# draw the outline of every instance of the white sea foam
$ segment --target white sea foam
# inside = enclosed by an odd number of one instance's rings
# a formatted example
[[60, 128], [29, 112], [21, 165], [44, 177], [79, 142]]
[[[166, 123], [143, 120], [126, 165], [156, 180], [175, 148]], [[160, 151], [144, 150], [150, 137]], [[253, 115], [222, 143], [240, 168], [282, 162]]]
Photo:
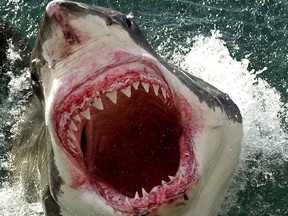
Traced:
[[2, 216], [37, 216], [42, 215], [43, 211], [40, 203], [36, 203], [28, 204], [23, 198], [23, 193], [22, 189], [18, 186], [13, 186], [12, 188], [9, 184], [4, 184], [4, 187], [0, 189], [0, 212]]
[[243, 157], [246, 151], [260, 148], [266, 154], [279, 153], [287, 159], [287, 146], [283, 145], [283, 142], [287, 141], [287, 136], [281, 127], [279, 113], [284, 109], [284, 105], [281, 101], [280, 94], [265, 81], [261, 78], [257, 78], [257, 74], [261, 73], [267, 69], [266, 67], [259, 71], [248, 71], [249, 59], [243, 59], [239, 61], [232, 58], [223, 40], [218, 38], [222, 35], [217, 31], [213, 31], [211, 37], [198, 36], [194, 38], [195, 42], [189, 53], [185, 57], [185, 59], [181, 66], [193, 74], [199, 77], [213, 85], [222, 91], [228, 93], [232, 99], [240, 108], [243, 118], [245, 136], [243, 146]]

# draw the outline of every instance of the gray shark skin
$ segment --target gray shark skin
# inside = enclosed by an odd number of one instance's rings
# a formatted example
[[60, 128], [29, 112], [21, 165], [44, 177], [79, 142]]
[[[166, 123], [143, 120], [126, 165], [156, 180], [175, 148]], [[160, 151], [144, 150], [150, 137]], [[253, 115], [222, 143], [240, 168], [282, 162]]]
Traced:
[[[239, 110], [229, 96], [202, 80], [165, 62], [148, 43], [131, 17], [113, 10], [74, 2], [57, 0], [49, 3], [44, 14], [38, 36], [31, 57], [31, 73], [32, 85], [35, 93], [31, 100], [26, 116], [26, 123], [20, 126], [15, 146], [22, 153], [15, 153], [16, 169], [23, 177], [24, 187], [32, 188], [28, 197], [36, 197], [40, 194], [45, 214], [49, 216], [62, 215], [108, 216], [113, 215], [138, 216], [216, 215], [236, 168], [241, 148], [242, 130], [242, 118]], [[30, 133], [29, 139], [22, 139]], [[24, 160], [30, 163], [21, 165]]]

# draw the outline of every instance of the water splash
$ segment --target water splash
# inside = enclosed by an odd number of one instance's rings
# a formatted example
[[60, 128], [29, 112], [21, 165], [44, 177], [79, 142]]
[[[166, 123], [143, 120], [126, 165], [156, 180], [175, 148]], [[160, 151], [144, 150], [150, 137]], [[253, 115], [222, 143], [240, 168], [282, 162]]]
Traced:
[[[31, 90], [31, 86], [28, 77], [30, 77], [29, 71], [26, 67], [20, 71], [17, 67], [17, 63], [22, 60], [21, 53], [17, 47], [9, 39], [8, 44], [8, 48], [6, 52], [7, 58], [8, 59], [7, 63], [11, 67], [1, 68], [2, 76], [6, 76], [10, 80], [7, 86], [7, 96], [2, 98], [1, 97], [0, 111], [0, 216], [12, 216], [19, 215], [24, 216], [28, 215], [37, 216], [40, 211], [36, 204], [29, 204], [25, 201], [24, 201], [22, 189], [18, 186], [11, 186], [9, 183], [9, 171], [11, 166], [10, 161], [11, 163], [9, 152], [11, 145], [11, 132], [13, 125], [17, 123], [21, 117], [21, 112], [25, 109], [24, 105], [27, 99], [27, 95]], [[1, 92], [1, 96], [5, 93]]]
[[[218, 31], [213, 31], [211, 37], [198, 36], [193, 39], [194, 43], [189, 53], [185, 56], [185, 60], [181, 63], [181, 67], [215, 86], [219, 89], [229, 94], [230, 96], [239, 107], [243, 116], [244, 136], [242, 151], [237, 172], [221, 210], [219, 215], [237, 215], [246, 211], [247, 215], [262, 215], [269, 210], [272, 215], [283, 215], [288, 213], [287, 202], [287, 195], [279, 193], [275, 193], [275, 190], [288, 188], [288, 181], [286, 180], [288, 163], [288, 137], [281, 126], [281, 119], [278, 113], [286, 113], [285, 119], [287, 119], [286, 106], [281, 101], [280, 94], [265, 81], [257, 77], [257, 75], [268, 69], [266, 67], [259, 71], [248, 71], [249, 60], [247, 58], [240, 61], [233, 59], [230, 55], [224, 41], [220, 39], [221, 35]], [[282, 198], [284, 202], [279, 202]], [[249, 193], [249, 190], [254, 191]]]
[[1, 202], [0, 203], [0, 212], [2, 216], [13, 216], [17, 215], [24, 216], [37, 216], [44, 215], [43, 212], [42, 208], [40, 203], [34, 203], [30, 204], [28, 203], [23, 199], [24, 193], [21, 187], [19, 186], [15, 186], [11, 187], [11, 186], [7, 184], [8, 185], [4, 185], [4, 188], [1, 188], [0, 191]]
[[184, 62], [180, 65], [190, 72], [215, 86], [219, 89], [229, 94], [230, 96], [239, 107], [243, 116], [244, 130], [245, 137], [243, 145], [243, 156], [247, 149], [261, 149], [266, 154], [280, 153], [287, 161], [287, 146], [283, 145], [283, 141], [287, 140], [287, 136], [281, 127], [279, 113], [284, 109], [284, 105], [281, 101], [280, 94], [265, 81], [260, 78], [256, 75], [268, 69], [266, 67], [259, 71], [248, 71], [249, 59], [244, 59], [237, 61], [231, 57], [224, 41], [220, 39], [221, 35], [218, 31], [213, 31], [211, 37], [198, 36], [194, 38], [195, 42], [191, 50], [186, 56]]

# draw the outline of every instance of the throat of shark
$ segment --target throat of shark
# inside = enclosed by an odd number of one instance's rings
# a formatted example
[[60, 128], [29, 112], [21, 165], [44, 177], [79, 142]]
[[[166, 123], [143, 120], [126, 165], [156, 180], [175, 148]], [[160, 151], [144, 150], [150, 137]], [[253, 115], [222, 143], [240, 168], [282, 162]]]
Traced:
[[143, 196], [142, 190], [151, 191], [155, 186], [160, 185], [162, 181], [170, 181], [168, 176], [175, 176], [179, 166], [180, 156], [180, 151], [179, 142], [183, 130], [181, 125], [179, 113], [160, 92], [157, 97], [152, 89], [149, 89], [149, 84], [145, 83], [147, 91], [140, 85], [137, 90], [130, 86], [126, 87], [126, 93], [115, 91], [115, 102], [111, 101], [107, 96], [103, 96], [98, 99], [102, 101], [103, 111], [92, 106], [89, 110], [91, 119], [84, 122], [81, 137], [81, 147], [87, 171], [95, 183], [103, 183], [128, 197], [134, 197], [136, 193]]

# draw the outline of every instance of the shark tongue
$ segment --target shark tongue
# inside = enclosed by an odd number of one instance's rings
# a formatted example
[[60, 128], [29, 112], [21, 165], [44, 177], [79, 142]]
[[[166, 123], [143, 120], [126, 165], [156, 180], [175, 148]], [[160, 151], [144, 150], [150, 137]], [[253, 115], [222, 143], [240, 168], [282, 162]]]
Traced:
[[161, 184], [162, 181], [169, 181], [168, 176], [174, 176], [178, 170], [180, 158], [180, 151], [179, 142], [182, 132], [182, 128], [180, 122], [180, 118], [176, 109], [172, 106], [168, 106], [164, 98], [151, 93], [147, 93], [144, 88], [140, 87], [137, 91], [134, 89], [129, 97], [123, 93], [118, 92], [117, 102], [105, 96], [101, 97], [104, 109], [100, 110], [95, 108], [91, 108], [91, 119], [87, 121], [82, 132], [81, 145], [87, 171], [94, 181], [104, 183], [125, 196], [133, 197], [137, 191], [140, 195], [143, 187], [148, 192], [154, 187]]

